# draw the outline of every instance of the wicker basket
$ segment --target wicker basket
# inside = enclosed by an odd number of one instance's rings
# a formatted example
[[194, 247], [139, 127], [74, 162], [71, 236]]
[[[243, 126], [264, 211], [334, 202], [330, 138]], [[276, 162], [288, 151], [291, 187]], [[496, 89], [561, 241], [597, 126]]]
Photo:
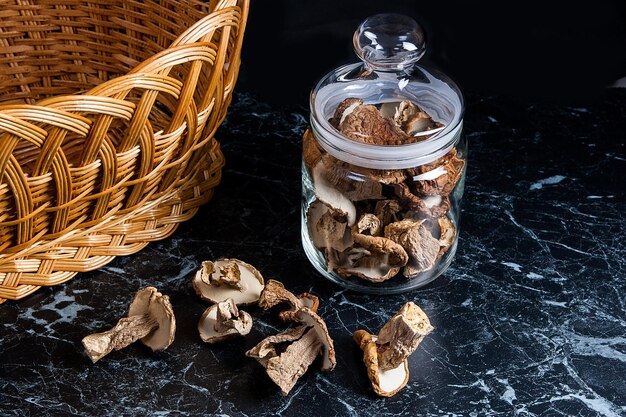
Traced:
[[210, 197], [220, 178], [224, 158], [213, 135], [224, 117], [238, 73], [242, 40], [248, 9], [248, 0], [226, 0], [205, 2], [193, 0], [0, 0], [0, 301], [23, 298], [41, 286], [58, 285], [78, 273], [102, 267], [116, 256], [134, 253], [153, 241], [168, 237], [180, 222], [191, 218]]

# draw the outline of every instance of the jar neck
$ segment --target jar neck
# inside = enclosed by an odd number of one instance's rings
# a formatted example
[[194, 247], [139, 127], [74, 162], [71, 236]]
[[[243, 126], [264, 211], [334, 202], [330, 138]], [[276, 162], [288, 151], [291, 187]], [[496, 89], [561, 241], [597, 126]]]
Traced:
[[428, 164], [442, 157], [460, 142], [463, 123], [460, 119], [455, 126], [448, 126], [441, 132], [423, 141], [404, 145], [377, 145], [359, 142], [355, 141], [344, 136], [334, 129], [327, 120], [319, 120], [315, 113], [311, 111], [311, 118], [310, 122], [312, 131], [319, 144], [327, 153], [336, 158], [347, 163], [365, 168], [385, 170], [392, 169], [405, 169]]

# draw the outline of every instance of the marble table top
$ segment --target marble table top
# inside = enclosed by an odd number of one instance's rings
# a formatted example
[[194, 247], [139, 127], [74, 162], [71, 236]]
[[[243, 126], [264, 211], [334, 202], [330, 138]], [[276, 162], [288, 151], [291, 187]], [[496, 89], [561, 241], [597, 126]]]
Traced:
[[[237, 94], [226, 122], [218, 133], [228, 162], [213, 200], [170, 238], [152, 244], [138, 254], [119, 258], [98, 271], [81, 274], [66, 284], [43, 289], [25, 299], [0, 305], [0, 416], [122, 415], [127, 416], [487, 416], [626, 416], [626, 93], [614, 89], [603, 102], [582, 108], [523, 103], [469, 94], [464, 128], [471, 148], [458, 253], [447, 273], [423, 289], [398, 296], [369, 296], [346, 291], [322, 279], [307, 262], [300, 244], [300, 139], [307, 122], [307, 108], [271, 108], [247, 94]], [[321, 312], [335, 341], [338, 363], [334, 372], [320, 373], [316, 362], [287, 397], [283, 397], [255, 360], [244, 356], [245, 351], [281, 327], [272, 314], [251, 310], [257, 320], [249, 337], [209, 347], [200, 341], [195, 325], [206, 306], [194, 293], [190, 278], [202, 260], [234, 256], [257, 266], [266, 278], [281, 279], [293, 292], [308, 291], [321, 297]], [[407, 300], [413, 300], [426, 311], [436, 329], [409, 360], [411, 375], [407, 388], [391, 399], [374, 396], [351, 333], [360, 328], [376, 331]], [[93, 366], [82, 352], [81, 337], [108, 328], [124, 315], [135, 290], [151, 284], [170, 296], [179, 322], [175, 342], [166, 352], [154, 353], [139, 343], [112, 354]]]

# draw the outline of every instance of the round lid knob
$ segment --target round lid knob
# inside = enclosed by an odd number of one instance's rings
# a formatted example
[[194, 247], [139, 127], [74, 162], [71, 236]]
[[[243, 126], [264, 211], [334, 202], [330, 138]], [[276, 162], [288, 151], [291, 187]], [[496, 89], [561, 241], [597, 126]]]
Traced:
[[405, 70], [413, 66], [423, 55], [426, 48], [425, 35], [423, 30], [417, 22], [408, 16], [397, 14], [378, 14], [367, 18], [360, 24], [354, 35], [353, 42], [356, 53], [370, 68], [384, 70]]

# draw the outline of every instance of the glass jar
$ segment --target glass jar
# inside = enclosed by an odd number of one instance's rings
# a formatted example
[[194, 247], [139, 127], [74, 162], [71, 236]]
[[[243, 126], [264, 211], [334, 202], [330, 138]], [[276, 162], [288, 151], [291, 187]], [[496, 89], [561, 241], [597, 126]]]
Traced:
[[443, 273], [452, 262], [456, 249], [460, 225], [460, 210], [466, 168], [467, 144], [461, 133], [464, 107], [462, 95], [454, 82], [444, 75], [416, 64], [425, 51], [424, 33], [415, 21], [403, 15], [385, 14], [368, 17], [354, 33], [354, 48], [362, 62], [341, 67], [327, 74], [311, 92], [311, 123], [303, 137], [302, 194], [302, 239], [305, 252], [313, 265], [323, 276], [344, 287], [366, 293], [387, 294], [403, 292], [425, 285]]

